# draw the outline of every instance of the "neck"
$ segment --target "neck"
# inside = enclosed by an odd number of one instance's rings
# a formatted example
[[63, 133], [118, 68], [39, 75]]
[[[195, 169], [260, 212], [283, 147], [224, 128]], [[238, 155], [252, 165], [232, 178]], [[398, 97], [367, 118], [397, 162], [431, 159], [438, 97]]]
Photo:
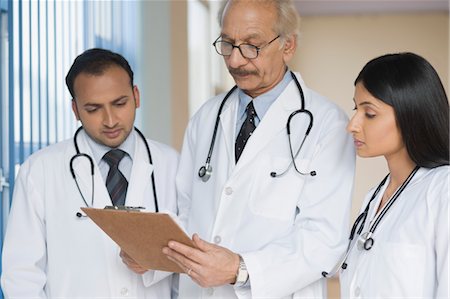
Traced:
[[411, 160], [408, 154], [400, 156], [394, 157], [386, 157], [390, 174], [390, 181], [389, 185], [393, 186], [396, 188], [402, 184], [407, 178], [416, 166], [415, 162]]
[[285, 68], [280, 70], [280, 72], [276, 75], [276, 79], [269, 85], [264, 87], [256, 92], [254, 92], [248, 91], [243, 89], [243, 91], [253, 99], [259, 96], [268, 92], [277, 86], [283, 79], [288, 69], [287, 66]]

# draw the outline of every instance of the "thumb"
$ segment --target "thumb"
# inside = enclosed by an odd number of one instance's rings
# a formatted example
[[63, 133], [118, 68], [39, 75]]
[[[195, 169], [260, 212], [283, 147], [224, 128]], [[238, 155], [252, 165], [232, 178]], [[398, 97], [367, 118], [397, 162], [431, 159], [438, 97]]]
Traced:
[[209, 243], [201, 239], [198, 235], [199, 234], [194, 234], [192, 238], [194, 242], [194, 243], [197, 247], [199, 249], [204, 252], [211, 248], [212, 245]]

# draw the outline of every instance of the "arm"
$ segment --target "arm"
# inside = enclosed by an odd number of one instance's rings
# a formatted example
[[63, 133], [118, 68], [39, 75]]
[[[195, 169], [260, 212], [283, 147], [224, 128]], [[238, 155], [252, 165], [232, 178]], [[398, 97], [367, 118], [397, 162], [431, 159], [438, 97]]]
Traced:
[[196, 175], [191, 172], [196, 171], [194, 163], [195, 159], [195, 152], [193, 144], [196, 144], [193, 135], [193, 121], [191, 120], [186, 130], [177, 172], [176, 179], [177, 200], [178, 214], [178, 218], [186, 229], [188, 224], [187, 222], [190, 210], [191, 204], [192, 185], [190, 181], [185, 178], [190, 176]]
[[22, 166], [16, 181], [13, 198], [12, 206], [9, 218], [5, 239], [2, 258], [3, 266], [2, 281], [2, 288], [6, 298], [14, 297], [31, 298], [46, 298], [44, 287], [45, 287], [47, 278], [45, 270], [47, 265], [46, 236], [45, 221], [43, 203], [43, 197], [41, 193], [30, 174], [30, 164], [26, 162]]

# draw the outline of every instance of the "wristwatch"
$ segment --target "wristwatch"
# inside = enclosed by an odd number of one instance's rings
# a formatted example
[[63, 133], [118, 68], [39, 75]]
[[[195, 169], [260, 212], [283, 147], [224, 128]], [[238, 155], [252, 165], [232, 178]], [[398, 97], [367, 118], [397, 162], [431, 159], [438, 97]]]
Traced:
[[244, 286], [247, 282], [249, 278], [249, 276], [246, 265], [244, 261], [240, 255], [239, 256], [239, 265], [238, 270], [236, 274], [236, 281], [234, 285], [238, 287]]

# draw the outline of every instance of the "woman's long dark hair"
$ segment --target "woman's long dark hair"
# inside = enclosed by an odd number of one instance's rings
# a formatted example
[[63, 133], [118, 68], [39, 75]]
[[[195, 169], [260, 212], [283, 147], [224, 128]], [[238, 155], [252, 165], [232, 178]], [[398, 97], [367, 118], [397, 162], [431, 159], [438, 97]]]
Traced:
[[409, 156], [418, 166], [432, 168], [444, 165], [449, 165], [449, 104], [445, 91], [437, 73], [430, 63], [420, 56], [412, 53], [400, 53], [396, 54], [388, 54], [374, 59], [367, 63], [356, 78], [355, 85], [361, 82], [370, 94], [394, 108], [396, 120]]

